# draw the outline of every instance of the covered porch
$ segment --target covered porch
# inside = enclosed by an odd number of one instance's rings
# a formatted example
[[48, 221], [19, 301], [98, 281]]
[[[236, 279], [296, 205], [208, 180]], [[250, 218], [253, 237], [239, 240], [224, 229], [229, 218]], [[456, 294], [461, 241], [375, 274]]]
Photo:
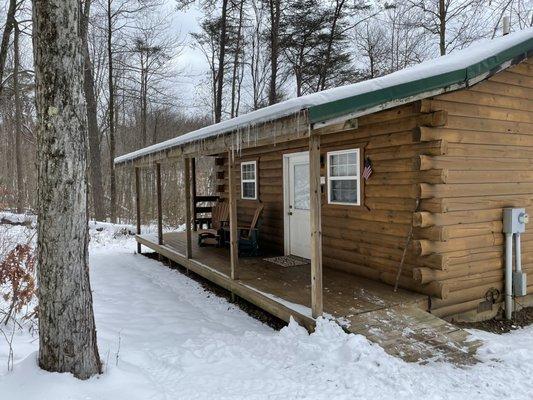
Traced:
[[[160, 254], [241, 297], [287, 322], [291, 316], [309, 329], [313, 329], [315, 321], [311, 313], [311, 271], [310, 264], [285, 267], [266, 260], [268, 254], [258, 257], [240, 257], [239, 262], [239, 279], [231, 279], [230, 252], [228, 248], [208, 247], [199, 247], [197, 243], [197, 232], [191, 232], [191, 256], [187, 258], [187, 232], [170, 232], [163, 234], [163, 244], [158, 244], [158, 235], [151, 234], [137, 235], [137, 241]], [[349, 323], [350, 318], [367, 312], [404, 305], [414, 306], [423, 310], [427, 309], [427, 296], [403, 290], [395, 292], [387, 285], [328, 268], [323, 268], [323, 295], [324, 313], [335, 318], [342, 323]]]
[[[161, 151], [147, 148], [131, 163], [135, 171], [137, 236], [138, 252], [145, 246], [277, 317], [287, 322], [292, 318], [312, 332], [319, 316], [332, 317], [349, 332], [361, 334], [380, 345], [389, 353], [410, 361], [437, 359], [453, 360], [462, 364], [473, 362], [477, 341], [467, 341], [468, 333], [428, 313], [429, 296], [399, 289], [395, 292], [392, 286], [342, 271], [337, 268], [341, 262], [330, 258], [329, 266], [323, 264], [321, 156], [321, 137], [318, 132], [301, 128], [299, 124], [290, 124], [282, 129], [291, 132], [284, 136], [273, 136], [265, 129], [254, 131], [258, 136], [255, 141], [245, 140], [248, 147], [277, 143], [276, 152], [280, 150], [281, 144], [296, 141], [299, 152], [307, 155], [302, 167], [309, 172], [304, 174], [308, 192], [308, 214], [303, 220], [309, 222], [308, 229], [296, 233], [295, 240], [309, 239], [308, 264], [291, 267], [280, 266], [264, 259], [268, 254], [257, 257], [242, 257], [239, 253], [239, 218], [237, 202], [240, 197], [236, 153], [225, 137], [217, 137], [206, 150], [206, 141], [201, 149], [192, 144], [185, 144], [179, 148]], [[198, 247], [198, 211], [206, 211], [200, 203], [207, 201], [206, 196], [198, 196], [196, 188], [196, 162], [199, 156], [215, 157], [217, 185], [224, 185], [216, 194], [228, 207], [227, 227], [229, 247]], [[161, 166], [162, 162], [182, 165], [185, 220], [185, 231], [163, 233], [163, 221]], [[157, 234], [142, 234], [141, 227], [140, 170], [147, 167], [155, 169], [157, 212]], [[274, 156], [278, 162], [276, 176], [271, 176], [272, 168], [264, 168], [270, 175], [263, 176], [266, 181], [277, 177], [279, 183], [272, 183], [269, 188], [280, 187], [281, 159], [277, 153], [264, 157], [265, 166], [271, 166]], [[275, 192], [264, 190], [263, 200], [254, 195], [254, 204], [275, 200], [276, 204], [284, 204], [285, 193]], [[262, 235], [277, 238], [288, 237], [283, 229], [263, 229]], [[125, 157], [121, 162], [129, 162], [131, 158]], [[283, 214], [291, 214], [290, 206]], [[284, 254], [294, 254], [285, 248]], [[354, 238], [340, 238], [349, 242]]]

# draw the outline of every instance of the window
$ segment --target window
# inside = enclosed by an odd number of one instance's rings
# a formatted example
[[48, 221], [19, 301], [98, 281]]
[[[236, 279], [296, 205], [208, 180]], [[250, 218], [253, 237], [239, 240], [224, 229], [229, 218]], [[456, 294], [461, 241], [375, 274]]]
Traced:
[[248, 162], [241, 162], [241, 198], [244, 199], [257, 200], [257, 165], [256, 161], [250, 161]]
[[356, 205], [360, 205], [360, 180], [359, 176], [360, 164], [360, 154], [359, 149], [346, 150], [330, 152], [327, 153], [328, 200], [328, 203], [333, 204]]

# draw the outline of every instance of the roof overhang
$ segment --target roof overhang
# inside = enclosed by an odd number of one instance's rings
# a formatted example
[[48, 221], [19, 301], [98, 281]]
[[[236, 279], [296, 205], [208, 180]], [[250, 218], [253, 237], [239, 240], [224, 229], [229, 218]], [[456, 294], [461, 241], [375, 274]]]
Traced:
[[309, 107], [309, 118], [311, 123], [327, 124], [328, 121], [333, 121], [348, 114], [352, 117], [368, 114], [367, 110], [384, 109], [389, 104], [405, 103], [407, 99], [415, 100], [432, 96], [437, 94], [455, 90], [473, 85], [510, 66], [516, 64], [533, 55], [533, 36], [532, 38], [467, 67], [417, 80], [346, 98], [316, 106]]
[[[407, 103], [471, 86], [533, 55], [533, 28], [504, 38], [499, 38], [485, 43], [489, 48], [494, 42], [498, 51], [486, 50], [482, 47], [475, 61], [469, 64], [467, 52], [463, 55], [456, 53], [383, 77], [321, 92], [283, 102], [213, 125], [186, 134], [115, 158], [115, 165], [125, 164], [142, 165], [178, 157], [219, 153], [229, 150], [236, 150], [298, 139], [306, 136], [310, 128], [317, 129]], [[447, 64], [442, 73], [433, 73], [433, 67], [442, 64]], [[418, 79], [413, 78], [420, 70], [425, 77]], [[479, 45], [472, 52], [480, 50]], [[348, 95], [355, 92], [359, 94]]]

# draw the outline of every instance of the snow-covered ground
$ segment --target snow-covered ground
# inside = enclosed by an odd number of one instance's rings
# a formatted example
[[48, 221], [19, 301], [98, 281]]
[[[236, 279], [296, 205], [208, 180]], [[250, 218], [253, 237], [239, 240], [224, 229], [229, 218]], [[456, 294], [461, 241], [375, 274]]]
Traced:
[[[398, 399], [491, 399], [499, 397], [507, 399], [532, 399], [533, 392], [533, 326], [500, 336], [478, 331], [472, 333], [486, 342], [478, 353], [483, 362], [469, 368], [458, 368], [445, 363], [409, 364], [388, 355], [378, 346], [370, 343], [362, 336], [345, 334], [334, 322], [319, 320], [316, 332], [310, 335], [294, 322], [280, 331], [275, 331], [247, 315], [223, 299], [203, 290], [199, 284], [151, 259], [134, 254], [135, 245], [131, 236], [123, 235], [125, 226], [117, 228], [108, 224], [98, 224], [100, 231], [91, 226], [90, 267], [100, 354], [105, 363], [105, 374], [80, 382], [68, 374], [47, 373], [36, 366], [38, 339], [26, 332], [17, 332], [14, 341], [15, 364], [13, 371], [7, 372], [7, 345], [0, 338], [0, 399], [111, 399], [115, 400], [152, 399]], [[17, 227], [17, 235], [31, 234], [31, 228]]]

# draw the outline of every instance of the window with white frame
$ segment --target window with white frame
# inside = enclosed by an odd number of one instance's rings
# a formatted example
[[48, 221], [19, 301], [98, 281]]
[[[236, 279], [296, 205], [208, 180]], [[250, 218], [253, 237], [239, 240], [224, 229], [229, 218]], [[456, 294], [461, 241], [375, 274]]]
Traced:
[[241, 198], [244, 199], [257, 200], [257, 161], [250, 161], [248, 162], [241, 162]]
[[333, 151], [327, 153], [327, 167], [328, 189], [328, 203], [332, 204], [355, 205], [360, 205], [360, 153], [359, 149], [350, 149], [348, 150]]

